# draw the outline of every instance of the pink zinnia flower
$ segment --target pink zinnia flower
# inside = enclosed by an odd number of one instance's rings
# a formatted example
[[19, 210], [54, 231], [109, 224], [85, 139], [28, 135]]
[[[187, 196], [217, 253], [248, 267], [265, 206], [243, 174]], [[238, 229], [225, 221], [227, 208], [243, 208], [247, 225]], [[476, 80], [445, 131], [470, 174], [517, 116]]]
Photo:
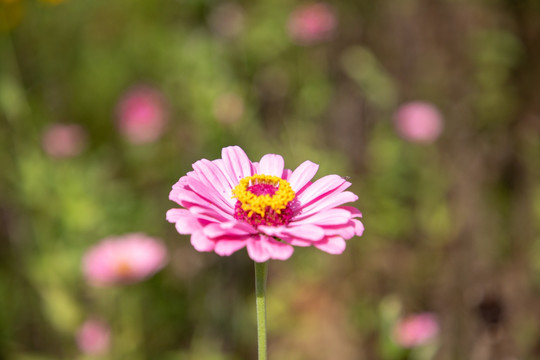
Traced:
[[42, 145], [44, 150], [49, 156], [57, 158], [65, 158], [77, 156], [83, 151], [86, 145], [86, 134], [84, 130], [80, 125], [72, 124], [54, 124], [46, 128], [42, 138]]
[[160, 241], [140, 233], [135, 233], [117, 237], [112, 237], [106, 238], [87, 252], [84, 257], [83, 262], [83, 269], [86, 279], [91, 283], [95, 285], [110, 285], [132, 283], [142, 280], [150, 276], [159, 270], [165, 265], [167, 256], [165, 247]]
[[333, 34], [337, 21], [333, 10], [328, 4], [322, 3], [314, 3], [299, 7], [292, 13], [289, 19], [288, 26], [289, 33], [293, 40], [302, 45], [307, 45], [323, 41], [330, 39]]
[[435, 315], [430, 313], [421, 313], [410, 315], [397, 323], [394, 329], [393, 336], [396, 343], [403, 347], [410, 348], [419, 346], [424, 344], [435, 337], [438, 333], [439, 327], [437, 319]]
[[161, 136], [165, 128], [166, 120], [166, 114], [164, 100], [161, 93], [156, 90], [146, 86], [140, 86], [132, 89], [125, 94], [120, 101], [117, 107], [118, 127], [121, 133], [133, 144], [141, 144], [154, 142]]
[[401, 106], [396, 112], [394, 118], [395, 125], [398, 132], [404, 139], [414, 142], [425, 143], [430, 143], [436, 140], [442, 132], [443, 126], [442, 116], [435, 106], [424, 102], [417, 101], [407, 103]]
[[193, 164], [193, 171], [182, 177], [172, 188], [170, 198], [185, 209], [170, 209], [167, 213], [167, 220], [176, 224], [177, 231], [181, 234], [191, 234], [191, 242], [197, 251], [215, 251], [218, 255], [227, 256], [247, 246], [248, 255], [256, 262], [264, 262], [270, 259], [285, 260], [293, 254], [293, 246], [313, 246], [332, 254], [341, 254], [346, 246], [345, 241], [356, 235], [360, 236], [364, 229], [362, 223], [356, 219], [362, 215], [356, 208], [342, 205], [357, 200], [357, 195], [345, 190], [352, 184], [338, 175], [328, 175], [314, 182], [310, 182], [318, 169], [318, 165], [306, 160], [293, 171], [284, 168], [284, 160], [280, 155], [270, 154], [264, 155], [259, 162], [251, 162], [241, 147], [233, 146], [222, 149], [222, 159], [211, 161], [203, 159]]
[[85, 321], [78, 331], [76, 337], [78, 347], [83, 353], [91, 355], [97, 355], [105, 353], [109, 349], [110, 341], [110, 328], [106, 324], [99, 320], [94, 319], [90, 319]]

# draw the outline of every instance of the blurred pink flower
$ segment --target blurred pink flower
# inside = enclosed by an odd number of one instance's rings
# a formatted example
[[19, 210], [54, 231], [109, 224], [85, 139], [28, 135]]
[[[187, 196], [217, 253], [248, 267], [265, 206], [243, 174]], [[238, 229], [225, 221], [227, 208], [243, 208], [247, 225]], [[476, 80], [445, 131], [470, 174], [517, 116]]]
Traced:
[[404, 139], [414, 142], [425, 143], [430, 143], [436, 140], [443, 130], [443, 121], [440, 113], [435, 106], [425, 102], [416, 101], [407, 103], [401, 106], [396, 112], [394, 118], [395, 125], [398, 132]]
[[72, 124], [53, 124], [46, 128], [42, 138], [42, 145], [44, 150], [49, 156], [59, 158], [65, 158], [77, 156], [83, 151], [86, 146], [86, 134], [84, 130], [80, 125]]
[[167, 119], [164, 98], [160, 92], [147, 86], [138, 86], [128, 91], [120, 100], [117, 106], [117, 124], [120, 132], [133, 144], [141, 144], [154, 142], [161, 136], [164, 131]]
[[292, 39], [301, 45], [308, 45], [327, 40], [331, 38], [337, 24], [336, 16], [332, 8], [327, 3], [312, 3], [297, 8], [290, 16], [288, 24], [288, 30]]
[[332, 254], [341, 254], [345, 249], [347, 240], [363, 233], [363, 224], [355, 218], [361, 217], [360, 211], [353, 207], [341, 205], [358, 200], [354, 193], [345, 190], [352, 184], [339, 175], [328, 175], [314, 182], [310, 182], [319, 166], [307, 160], [293, 171], [284, 168], [284, 160], [280, 155], [270, 154], [264, 155], [259, 162], [251, 162], [243, 150], [236, 145], [222, 149], [222, 159], [211, 161], [203, 159], [193, 164], [193, 171], [182, 177], [173, 187], [169, 197], [185, 209], [174, 208], [167, 211], [167, 220], [175, 224], [179, 234], [191, 234], [191, 243], [197, 251], [213, 251], [222, 256], [227, 256], [245, 247], [252, 260], [263, 263], [269, 259], [286, 260], [293, 254], [293, 246], [313, 246]]
[[89, 319], [80, 327], [77, 333], [76, 338], [79, 349], [85, 354], [94, 355], [104, 354], [109, 349], [110, 341], [110, 329], [104, 322], [94, 319]]
[[403, 347], [408, 348], [420, 346], [426, 343], [437, 335], [439, 330], [439, 325], [436, 316], [431, 313], [421, 313], [410, 315], [398, 322], [394, 328], [393, 337], [397, 344]]
[[161, 242], [142, 233], [134, 233], [116, 237], [109, 237], [104, 239], [85, 254], [83, 261], [83, 269], [86, 279], [92, 284], [100, 286], [108, 285], [125, 284], [140, 281], [150, 276], [162, 268], [165, 264], [167, 260], [167, 256], [166, 249]]

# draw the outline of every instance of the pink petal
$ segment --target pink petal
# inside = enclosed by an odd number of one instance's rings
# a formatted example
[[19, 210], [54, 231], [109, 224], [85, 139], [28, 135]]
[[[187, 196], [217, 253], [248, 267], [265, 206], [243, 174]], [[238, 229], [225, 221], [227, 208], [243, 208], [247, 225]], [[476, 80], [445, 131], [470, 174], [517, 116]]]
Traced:
[[288, 180], [293, 190], [297, 193], [313, 178], [317, 171], [320, 166], [310, 161], [306, 161], [301, 164], [293, 171]]
[[201, 197], [191, 189], [175, 189], [176, 202], [180, 205], [191, 210], [195, 206], [199, 207], [203, 207], [210, 212], [216, 213], [216, 216], [229, 219], [233, 219], [233, 211], [229, 209], [230, 210], [223, 210], [223, 208], [208, 200]]
[[175, 223], [175, 227], [178, 233], [186, 235], [191, 234], [200, 230], [202, 226], [200, 222], [199, 222], [197, 218], [191, 215], [190, 217], [186, 216], [187, 217], [179, 217]]
[[204, 235], [202, 231], [197, 231], [191, 235], [191, 243], [196, 250], [202, 252], [208, 252], [214, 250], [214, 248], [216, 244], [214, 241], [210, 240], [205, 236]]
[[326, 241], [319, 243], [314, 244], [314, 246], [321, 250], [331, 254], [340, 254], [344, 251], [346, 247], [346, 243], [344, 239], [336, 236], [337, 237], [330, 237], [326, 238]]
[[179, 195], [178, 193], [184, 190], [182, 189], [173, 187], [169, 194], [169, 200], [173, 201], [179, 204], [180, 205]]
[[217, 192], [213, 187], [207, 186], [200, 181], [193, 178], [189, 178], [188, 181], [189, 187], [200, 197], [204, 199], [208, 202], [220, 208], [223, 212], [227, 213], [232, 214], [234, 209], [232, 205], [224, 200]]
[[187, 175], [184, 175], [186, 176], [182, 176], [175, 184], [173, 184], [172, 188], [175, 189], [180, 188], [184, 188], [186, 186], [187, 182], [186, 183]]
[[311, 241], [317, 241], [322, 239], [325, 235], [324, 230], [320, 227], [310, 224], [304, 224], [304, 225], [281, 227], [263, 226], [259, 226], [258, 229], [264, 233], [270, 236], [274, 236], [279, 238], [288, 242], [296, 238]]
[[305, 224], [307, 225], [291, 226], [284, 229], [282, 233], [287, 236], [312, 241], [318, 241], [324, 237], [324, 231], [321, 227], [309, 224]]
[[184, 189], [188, 188], [187, 179], [189, 178], [193, 178], [198, 179], [198, 178], [197, 174], [193, 171], [191, 171], [186, 174], [186, 175], [181, 177], [172, 187], [172, 189]]
[[188, 210], [184, 209], [173, 208], [173, 209], [168, 210], [166, 214], [166, 220], [171, 223], [174, 223], [187, 216], [191, 216]]
[[288, 242], [290, 245], [298, 247], [308, 247], [313, 245], [313, 242], [311, 241], [306, 240], [297, 238], [286, 238], [288, 239], [283, 239], [283, 240]]
[[203, 231], [206, 237], [214, 239], [221, 236], [236, 236], [247, 235], [256, 233], [255, 229], [247, 224], [236, 221], [232, 222], [224, 223], [216, 223], [210, 224], [204, 227]]
[[242, 239], [228, 239], [220, 240], [216, 242], [215, 251], [218, 255], [223, 256], [228, 256], [237, 251], [245, 247], [247, 242], [249, 241], [249, 238], [244, 238]]
[[286, 180], [288, 180], [290, 177], [292, 173], [292, 170], [288, 169], [284, 169], [282, 174], [281, 177]]
[[219, 213], [210, 208], [193, 205], [189, 207], [190, 214], [191, 212], [199, 221], [204, 220], [204, 222], [227, 222], [233, 220], [233, 216], [227, 213], [227, 216], [223, 216]]
[[254, 174], [259, 174], [260, 172], [260, 167], [258, 162], [252, 162], [252, 166]]
[[185, 207], [189, 207], [184, 205], [184, 202], [198, 203], [202, 200], [198, 195], [194, 193], [192, 189], [187, 186], [182, 186], [184, 187], [173, 188], [169, 195], [169, 199], [176, 202], [181, 205]]
[[267, 154], [262, 157], [259, 164], [259, 168], [258, 172], [259, 174], [270, 175], [280, 177], [283, 175], [284, 166], [284, 162], [283, 158], [279, 155], [273, 154]]
[[205, 159], [202, 159], [193, 164], [193, 167], [201, 181], [202, 182], [209, 187], [215, 189], [217, 194], [221, 195], [221, 196], [225, 202], [229, 203], [231, 207], [234, 207], [235, 201], [232, 197], [232, 189], [229, 185], [228, 181], [217, 165], [210, 161]]
[[324, 226], [324, 231], [326, 236], [338, 236], [344, 239], [350, 239], [355, 236], [356, 232], [355, 229], [355, 225], [352, 220], [347, 223], [348, 224], [342, 225], [328, 226]]
[[289, 258], [292, 254], [294, 252], [294, 248], [289, 244], [277, 241], [271, 238], [265, 237], [267, 239], [261, 240], [265, 243], [263, 245], [266, 249], [267, 253], [269, 253], [271, 259], [285, 260]]
[[353, 218], [358, 217], [362, 218], [362, 214], [357, 208], [350, 206], [341, 206], [340, 208], [344, 209], [350, 212]]
[[248, 241], [247, 246], [248, 253], [251, 259], [257, 262], [264, 262], [270, 259], [286, 260], [291, 256], [295, 249], [290, 245], [273, 239], [263, 235], [258, 238], [252, 238]]
[[328, 175], [319, 179], [309, 186], [301, 193], [297, 196], [300, 203], [304, 206], [309, 205], [310, 202], [324, 195], [328, 195], [334, 192], [342, 191], [351, 185], [351, 184], [338, 175]]
[[352, 220], [355, 225], [355, 234], [356, 236], [360, 236], [362, 235], [364, 231], [364, 227], [363, 223], [358, 220], [354, 219]]
[[303, 224], [315, 224], [320, 226], [325, 225], [340, 225], [348, 223], [351, 218], [351, 213], [344, 209], [336, 208], [315, 212], [315, 213], [300, 220], [293, 220], [290, 225]]
[[354, 193], [347, 191], [340, 193], [334, 193], [327, 195], [323, 195], [317, 198], [307, 205], [302, 205], [299, 207], [300, 213], [294, 218], [299, 220], [303, 219], [326, 209], [333, 208], [342, 204], [356, 201], [358, 198]]
[[284, 229], [285, 229], [285, 226], [272, 226], [260, 225], [259, 227], [258, 225], [258, 230], [263, 233], [269, 236], [274, 236], [279, 237]]
[[313, 242], [310, 240], [306, 240], [297, 238], [292, 235], [285, 233], [285, 226], [280, 227], [264, 226], [259, 226], [258, 230], [270, 237], [275, 237], [293, 246], [299, 246], [304, 247], [311, 246]]
[[240, 147], [236, 146], [232, 146], [222, 149], [222, 157], [223, 158], [225, 167], [229, 173], [230, 178], [232, 179], [234, 184], [238, 184], [239, 181], [244, 178], [252, 175], [252, 165], [249, 159], [244, 151]]
[[188, 210], [182, 209], [170, 209], [166, 215], [169, 222], [174, 222], [177, 230], [180, 234], [190, 234], [201, 229], [201, 225], [197, 219]]
[[260, 262], [264, 262], [270, 259], [270, 254], [264, 245], [262, 240], [257, 238], [250, 238], [247, 243], [247, 248], [248, 254], [253, 261]]
[[212, 161], [221, 171], [227, 180], [229, 186], [232, 190], [237, 184], [237, 182], [235, 182], [234, 183], [233, 178], [231, 178], [229, 172], [226, 168], [225, 163], [223, 159], [217, 159]]

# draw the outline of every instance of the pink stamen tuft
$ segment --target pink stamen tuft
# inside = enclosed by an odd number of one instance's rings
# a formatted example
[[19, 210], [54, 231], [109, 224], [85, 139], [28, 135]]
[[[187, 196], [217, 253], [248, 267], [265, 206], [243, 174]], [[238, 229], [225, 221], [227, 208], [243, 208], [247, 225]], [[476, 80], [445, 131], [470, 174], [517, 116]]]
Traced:
[[[267, 207], [264, 216], [254, 212], [249, 215], [250, 211], [247, 211], [242, 208], [242, 203], [239, 201], [236, 202], [234, 216], [236, 220], [243, 220], [254, 226], [264, 225], [271, 226], [287, 225], [291, 220], [293, 216], [293, 210], [290, 208], [294, 201], [294, 200], [287, 204], [286, 208], [281, 210], [280, 214], [270, 207]], [[271, 184], [256, 184], [248, 187], [247, 190], [257, 196], [261, 196], [268, 195], [272, 196], [277, 192], [278, 188]]]
[[256, 185], [248, 186], [247, 190], [257, 196], [261, 196], [268, 195], [272, 196], [276, 193], [277, 189], [277, 187], [271, 184], [254, 184]]
[[240, 201], [238, 201], [235, 206], [235, 210], [234, 217], [237, 220], [241, 220], [245, 221], [254, 226], [264, 225], [271, 226], [287, 225], [291, 220], [293, 216], [293, 212], [289, 203], [285, 209], [278, 213], [270, 207], [267, 207], [264, 217], [256, 213], [252, 213], [249, 217], [249, 212], [242, 209], [242, 205]]

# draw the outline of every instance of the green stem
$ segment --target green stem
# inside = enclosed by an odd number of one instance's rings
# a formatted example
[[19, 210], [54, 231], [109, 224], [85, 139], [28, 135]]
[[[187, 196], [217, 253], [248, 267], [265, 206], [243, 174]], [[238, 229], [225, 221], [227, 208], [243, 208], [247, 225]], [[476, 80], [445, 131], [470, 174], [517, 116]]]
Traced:
[[268, 262], [261, 263], [255, 262], [255, 278], [256, 300], [257, 326], [258, 344], [258, 360], [267, 360], [267, 344], [266, 321], [266, 283], [268, 268]]

